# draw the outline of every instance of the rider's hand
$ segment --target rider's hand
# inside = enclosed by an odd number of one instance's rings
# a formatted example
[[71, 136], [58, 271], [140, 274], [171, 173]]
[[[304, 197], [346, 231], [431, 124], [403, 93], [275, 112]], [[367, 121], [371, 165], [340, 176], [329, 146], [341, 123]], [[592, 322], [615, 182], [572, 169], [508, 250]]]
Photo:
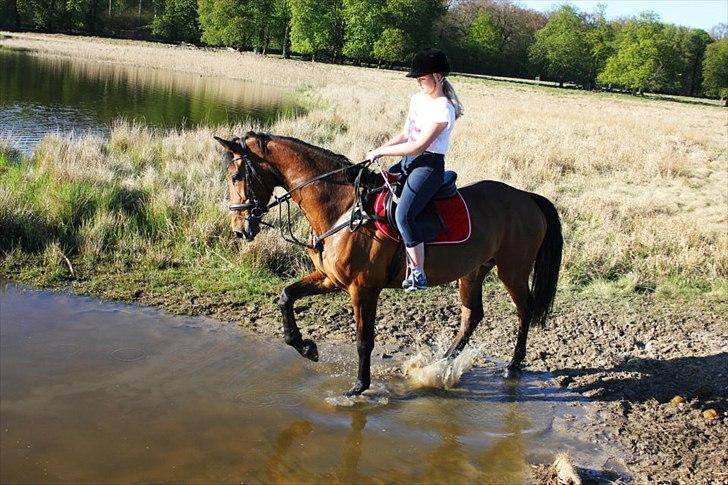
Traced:
[[365, 160], [373, 161], [382, 156], [379, 154], [377, 149], [375, 149], [368, 152], [365, 157]]

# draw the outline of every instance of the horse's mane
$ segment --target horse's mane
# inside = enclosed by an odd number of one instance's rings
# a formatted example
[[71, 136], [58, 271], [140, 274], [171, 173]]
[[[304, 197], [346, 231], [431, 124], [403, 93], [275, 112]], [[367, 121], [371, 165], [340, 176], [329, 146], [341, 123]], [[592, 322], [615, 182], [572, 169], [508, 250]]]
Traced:
[[274, 135], [266, 133], [256, 133], [250, 130], [243, 138], [254, 137], [258, 146], [262, 153], [267, 152], [267, 144], [270, 140], [285, 141], [292, 145], [295, 150], [314, 155], [310, 158], [321, 159], [335, 163], [339, 166], [351, 166], [352, 162], [344, 155], [338, 154], [329, 150], [303, 141], [293, 137], [278, 135]]
[[[301, 152], [305, 155], [310, 155], [309, 159], [316, 160], [320, 160], [334, 164], [338, 167], [354, 167], [354, 164], [345, 156], [331, 151], [327, 149], [314, 145], [293, 137], [263, 133], [255, 133], [251, 131], [246, 134], [245, 137], [254, 136], [261, 152], [264, 153], [267, 149], [267, 143], [272, 140], [287, 142], [293, 149]], [[381, 182], [380, 177], [366, 167], [362, 169], [365, 175], [363, 179], [363, 184], [374, 186], [378, 186]], [[358, 173], [352, 170], [346, 170], [346, 177], [349, 182], [352, 182]], [[324, 167], [318, 167], [322, 170], [328, 170]]]

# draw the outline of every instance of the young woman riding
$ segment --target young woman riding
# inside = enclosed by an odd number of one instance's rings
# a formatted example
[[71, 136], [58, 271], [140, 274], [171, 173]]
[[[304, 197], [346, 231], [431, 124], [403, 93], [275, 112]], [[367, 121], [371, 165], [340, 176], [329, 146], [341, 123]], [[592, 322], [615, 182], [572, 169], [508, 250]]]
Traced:
[[424, 271], [424, 242], [415, 220], [442, 184], [444, 172], [444, 155], [448, 149], [450, 136], [456, 120], [464, 113], [462, 106], [452, 86], [445, 77], [450, 71], [449, 62], [444, 52], [430, 47], [415, 54], [412, 61], [412, 67], [405, 76], [416, 79], [419, 91], [411, 97], [408, 114], [402, 131], [384, 144], [368, 153], [365, 159], [374, 160], [383, 156], [402, 156], [401, 160], [388, 170], [393, 173], [402, 173], [407, 177], [399, 201], [395, 215], [398, 228], [404, 241], [408, 258], [408, 273], [401, 286], [407, 291], [427, 288], [427, 281]]

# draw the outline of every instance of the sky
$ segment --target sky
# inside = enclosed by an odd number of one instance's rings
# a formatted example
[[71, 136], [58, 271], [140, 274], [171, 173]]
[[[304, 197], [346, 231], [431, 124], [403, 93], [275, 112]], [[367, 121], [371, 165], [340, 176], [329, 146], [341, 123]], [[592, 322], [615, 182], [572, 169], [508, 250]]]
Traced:
[[701, 28], [707, 31], [719, 23], [728, 23], [728, 0], [589, 0], [571, 0], [567, 2], [556, 0], [518, 0], [518, 3], [527, 8], [545, 12], [564, 3], [569, 3], [577, 7], [581, 12], [594, 12], [599, 3], [607, 4], [605, 15], [607, 19], [627, 16], [634, 16], [645, 10], [655, 11], [660, 17], [661, 21], [695, 28]]

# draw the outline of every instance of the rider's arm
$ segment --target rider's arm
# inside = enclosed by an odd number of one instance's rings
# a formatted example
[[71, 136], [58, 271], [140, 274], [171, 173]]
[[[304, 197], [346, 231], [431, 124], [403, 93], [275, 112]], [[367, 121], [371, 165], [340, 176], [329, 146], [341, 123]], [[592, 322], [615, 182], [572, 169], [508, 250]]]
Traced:
[[407, 136], [404, 130], [402, 130], [402, 131], [380, 146], [380, 148], [400, 144], [406, 141], [407, 140]]
[[[406, 142], [406, 138], [399, 143], [393, 144], [386, 144], [372, 151], [367, 154], [367, 159], [372, 159], [384, 156], [399, 156], [418, 155], [424, 152], [434, 141], [447, 126], [448, 122], [432, 123], [425, 128], [418, 140], [414, 141]], [[399, 137], [394, 137], [393, 140]]]

